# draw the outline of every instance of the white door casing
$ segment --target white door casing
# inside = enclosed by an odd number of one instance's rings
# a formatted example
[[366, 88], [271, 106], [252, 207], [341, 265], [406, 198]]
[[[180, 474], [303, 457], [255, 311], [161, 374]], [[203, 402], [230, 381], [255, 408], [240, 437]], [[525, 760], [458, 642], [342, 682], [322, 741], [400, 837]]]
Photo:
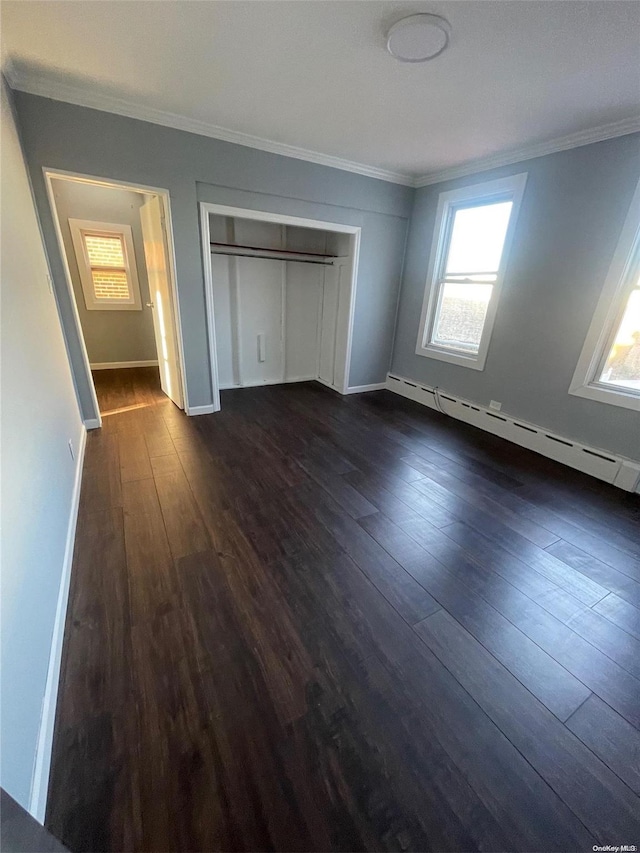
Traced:
[[180, 408], [184, 407], [183, 394], [179, 364], [179, 353], [175, 330], [170, 282], [169, 262], [165, 229], [164, 214], [161, 197], [154, 196], [141, 207], [140, 212], [144, 249], [149, 283], [150, 299], [160, 374], [160, 381], [163, 392]]

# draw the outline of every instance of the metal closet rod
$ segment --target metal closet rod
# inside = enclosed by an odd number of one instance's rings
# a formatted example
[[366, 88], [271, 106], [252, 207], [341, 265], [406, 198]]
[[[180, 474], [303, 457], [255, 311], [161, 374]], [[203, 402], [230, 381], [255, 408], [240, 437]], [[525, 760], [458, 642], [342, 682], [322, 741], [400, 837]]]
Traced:
[[[265, 259], [284, 260], [277, 255], [285, 255], [296, 256], [289, 259], [300, 263], [307, 263], [321, 265], [329, 265], [339, 256], [320, 254], [322, 253], [298, 252], [294, 250], [278, 249], [268, 249], [264, 247], [260, 247], [223, 243], [211, 241], [209, 246], [218, 248], [211, 248], [212, 254], [224, 255], [234, 257], [244, 257]], [[221, 248], [228, 249], [236, 249], [240, 251], [220, 251]]]

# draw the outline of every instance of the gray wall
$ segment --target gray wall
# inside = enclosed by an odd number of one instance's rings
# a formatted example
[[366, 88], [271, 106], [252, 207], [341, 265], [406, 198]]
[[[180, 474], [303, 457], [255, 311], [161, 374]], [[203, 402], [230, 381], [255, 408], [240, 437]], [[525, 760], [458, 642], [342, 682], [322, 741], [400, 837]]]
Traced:
[[2, 245], [1, 250], [1, 381], [2, 385], [1, 554], [2, 576], [1, 624], [2, 751], [0, 769], [1, 784], [23, 807], [28, 805], [70, 514], [76, 464], [71, 458], [67, 442], [72, 439], [77, 451], [83, 430], [54, 297], [47, 284], [48, 267], [8, 96], [2, 87], [1, 154]]
[[[53, 180], [53, 189], [82, 328], [90, 362], [95, 363], [155, 360], [157, 356], [151, 310], [144, 305], [150, 301], [139, 208], [145, 201], [144, 194], [61, 180]], [[82, 219], [131, 225], [136, 267], [140, 286], [142, 310], [124, 311], [87, 310], [68, 218]]]
[[[175, 246], [178, 295], [182, 320], [188, 397], [191, 407], [211, 403], [202, 264], [197, 203], [200, 199], [342, 223], [362, 224], [363, 229], [350, 382], [351, 386], [383, 381], [390, 357], [406, 226], [414, 193], [410, 188], [169, 128], [22, 93], [15, 94], [33, 183], [56, 283], [64, 282], [41, 168], [48, 167], [167, 189], [170, 193]], [[85, 386], [79, 389], [85, 413], [91, 413], [89, 389]], [[69, 347], [74, 363], [81, 361], [78, 343], [69, 335]], [[62, 287], [59, 296], [62, 313], [67, 316], [70, 309]]]
[[[640, 172], [640, 134], [633, 134], [417, 190], [407, 247], [391, 371], [436, 386], [486, 406], [491, 399], [501, 401], [505, 412], [592, 445], [635, 458], [640, 458], [640, 415], [630, 410], [569, 395], [568, 390]], [[485, 368], [482, 372], [416, 355], [416, 343], [439, 193], [498, 177], [527, 171], [528, 178]]]

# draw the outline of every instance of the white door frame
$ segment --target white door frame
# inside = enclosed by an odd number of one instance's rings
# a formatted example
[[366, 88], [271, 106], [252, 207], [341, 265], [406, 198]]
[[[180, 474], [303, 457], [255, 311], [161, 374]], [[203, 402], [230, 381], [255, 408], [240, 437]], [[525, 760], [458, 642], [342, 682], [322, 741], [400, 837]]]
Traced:
[[[352, 272], [350, 284], [349, 297], [345, 305], [339, 308], [344, 320], [348, 315], [348, 322], [342, 324], [346, 329], [347, 334], [346, 338], [343, 385], [339, 390], [343, 395], [348, 393], [358, 268], [361, 236], [361, 227], [274, 213], [266, 211], [235, 207], [205, 202], [200, 202], [201, 233], [209, 346], [213, 410], [218, 412], [221, 408], [215, 327], [215, 310], [213, 288], [213, 276], [210, 246], [210, 214], [298, 227], [349, 234], [353, 236], [352, 251]], [[337, 321], [340, 326], [340, 316]]]
[[[85, 418], [84, 422], [87, 429], [100, 427], [103, 421], [101, 416], [79, 314], [69, 266], [53, 190], [53, 179], [63, 180], [114, 189], [122, 189], [159, 196], [162, 202], [166, 224], [166, 234], [170, 274], [169, 288], [172, 295], [172, 321], [177, 341], [183, 400], [185, 411], [189, 411], [187, 392], [181, 317], [177, 289], [175, 262], [175, 253], [169, 191], [165, 189], [47, 167], [43, 167], [43, 171], [48, 199], [65, 274], [65, 281], [72, 308], [72, 319], [81, 347], [83, 367], [90, 390], [95, 417]], [[73, 374], [78, 367], [70, 364]]]

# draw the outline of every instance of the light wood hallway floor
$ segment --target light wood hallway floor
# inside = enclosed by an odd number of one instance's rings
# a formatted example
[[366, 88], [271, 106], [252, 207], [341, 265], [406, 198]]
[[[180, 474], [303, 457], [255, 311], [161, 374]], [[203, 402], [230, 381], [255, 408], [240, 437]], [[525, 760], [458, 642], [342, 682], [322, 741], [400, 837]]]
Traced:
[[100, 411], [103, 417], [117, 414], [134, 409], [153, 405], [158, 402], [163, 402], [167, 399], [160, 387], [159, 367], [145, 367], [97, 370], [92, 371], [93, 378]]

